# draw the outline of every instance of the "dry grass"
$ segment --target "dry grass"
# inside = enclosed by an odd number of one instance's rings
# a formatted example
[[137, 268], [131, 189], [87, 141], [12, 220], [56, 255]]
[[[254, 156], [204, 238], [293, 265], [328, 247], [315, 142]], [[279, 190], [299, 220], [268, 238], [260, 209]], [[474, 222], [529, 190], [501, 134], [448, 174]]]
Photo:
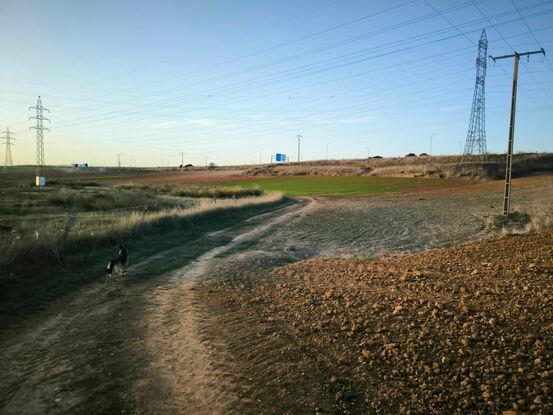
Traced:
[[[111, 215], [108, 221], [104, 221], [100, 215], [96, 222], [88, 224], [89, 227], [78, 232], [69, 232], [66, 237], [58, 226], [44, 227], [39, 235], [19, 235], [15, 238], [10, 234], [0, 236], [0, 249], [2, 253], [0, 260], [0, 279], [9, 278], [32, 269], [31, 264], [40, 268], [61, 264], [64, 256], [69, 253], [77, 254], [103, 246], [111, 240], [117, 240], [139, 235], [147, 229], [162, 233], [174, 228], [179, 219], [191, 219], [216, 214], [221, 211], [246, 208], [256, 205], [264, 205], [278, 202], [283, 199], [283, 194], [274, 192], [257, 197], [247, 197], [234, 200], [230, 199], [220, 200], [202, 200], [197, 204], [190, 208], [183, 209], [173, 208], [149, 212], [120, 212], [115, 215]], [[213, 220], [218, 221], [215, 216]]]
[[146, 214], [134, 212], [121, 218], [120, 222], [114, 226], [114, 230], [125, 231], [165, 219], [170, 218], [190, 218], [209, 213], [213, 213], [221, 210], [247, 207], [259, 204], [265, 204], [277, 202], [283, 199], [283, 194], [279, 192], [272, 192], [256, 197], [247, 197], [234, 200], [230, 199], [216, 200], [203, 200], [194, 207], [186, 209], [169, 209]]

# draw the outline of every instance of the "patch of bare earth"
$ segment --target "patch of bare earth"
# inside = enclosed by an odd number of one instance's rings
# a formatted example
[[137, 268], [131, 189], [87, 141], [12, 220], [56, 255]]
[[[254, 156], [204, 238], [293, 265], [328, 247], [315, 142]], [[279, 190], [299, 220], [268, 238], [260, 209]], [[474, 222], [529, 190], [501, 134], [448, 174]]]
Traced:
[[238, 370], [239, 400], [233, 402], [238, 413], [444, 413], [553, 413], [553, 230], [537, 234], [507, 237], [497, 241], [447, 248], [416, 254], [395, 256], [375, 262], [346, 259], [313, 259], [267, 271], [261, 266], [254, 272], [244, 272], [238, 267], [223, 281], [205, 283], [198, 294], [209, 312], [217, 314], [206, 327], [225, 342]]
[[232, 366], [224, 354], [224, 348], [217, 340], [207, 341], [204, 335], [205, 318], [208, 314], [201, 310], [202, 306], [196, 299], [194, 282], [161, 285], [149, 293], [145, 301], [144, 317], [140, 323], [141, 331], [144, 335], [136, 344], [137, 348], [144, 350], [146, 362], [134, 387], [134, 395], [139, 407], [146, 413], [157, 414], [161, 413], [174, 414], [221, 414], [228, 413], [228, 404], [234, 401], [232, 379], [228, 372]]

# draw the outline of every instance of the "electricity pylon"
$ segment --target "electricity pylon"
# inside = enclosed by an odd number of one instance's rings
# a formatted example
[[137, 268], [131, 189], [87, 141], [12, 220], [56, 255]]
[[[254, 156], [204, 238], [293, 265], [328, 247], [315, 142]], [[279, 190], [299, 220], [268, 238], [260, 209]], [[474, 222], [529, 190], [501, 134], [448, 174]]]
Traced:
[[[39, 96], [35, 107], [29, 107], [29, 110], [36, 110], [36, 116], [29, 117], [29, 119], [36, 119], [36, 126], [29, 128], [36, 130], [36, 176], [37, 178], [45, 176], [44, 171], [45, 160], [44, 153], [44, 130], [49, 131], [49, 129], [43, 126], [43, 122], [46, 121], [50, 122], [51, 121], [43, 116], [43, 112], [45, 111], [49, 112], [50, 111], [42, 106], [41, 97]], [[36, 185], [40, 185], [38, 180]]]
[[8, 126], [4, 132], [3, 131], [4, 136], [4, 138], [3, 136], [4, 142], [1, 144], [5, 144], [5, 159], [2, 171], [5, 173], [7, 171], [7, 167], [13, 165], [13, 162], [11, 152], [11, 146], [15, 145], [10, 141], [15, 139], [10, 131], [9, 127]]
[[485, 124], [485, 81], [487, 65], [487, 49], [488, 43], [485, 31], [483, 29], [478, 45], [478, 56], [476, 60], [476, 67], [477, 71], [470, 118], [468, 130], [461, 162], [463, 162], [466, 157], [475, 153], [480, 154], [483, 162], [484, 157], [487, 152]]

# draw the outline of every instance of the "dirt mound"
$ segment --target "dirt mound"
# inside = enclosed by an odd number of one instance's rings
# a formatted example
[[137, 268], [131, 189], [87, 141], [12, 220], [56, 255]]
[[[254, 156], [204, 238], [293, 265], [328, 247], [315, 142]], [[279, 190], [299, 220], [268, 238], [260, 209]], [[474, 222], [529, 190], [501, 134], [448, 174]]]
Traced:
[[[236, 327], [230, 329], [237, 359], [244, 359], [245, 381], [255, 385], [253, 398], [271, 408], [284, 410], [356, 413], [496, 413], [507, 411], [551, 413], [553, 408], [553, 231], [538, 234], [508, 237], [495, 242], [437, 250], [415, 255], [402, 255], [378, 262], [349, 260], [314, 259], [279, 268], [266, 275], [249, 278], [242, 275], [235, 279], [208, 285], [210, 300], [228, 310]], [[248, 352], [243, 351], [242, 342], [249, 344]]]

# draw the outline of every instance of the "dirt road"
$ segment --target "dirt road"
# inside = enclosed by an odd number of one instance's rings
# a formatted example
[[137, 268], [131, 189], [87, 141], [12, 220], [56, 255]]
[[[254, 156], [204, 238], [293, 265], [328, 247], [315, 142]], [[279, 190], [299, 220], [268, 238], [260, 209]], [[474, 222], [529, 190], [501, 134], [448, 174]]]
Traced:
[[[290, 384], [285, 377], [287, 373], [302, 374], [297, 362], [274, 360], [266, 348], [268, 336], [282, 348], [290, 346], [288, 322], [270, 318], [252, 324], [236, 303], [213, 310], [209, 289], [197, 281], [239, 279], [238, 289], [249, 287], [239, 285], [268, 279], [273, 267], [313, 256], [370, 256], [423, 250], [471, 240], [486, 239], [485, 218], [496, 212], [501, 190], [499, 183], [491, 182], [465, 187], [454, 192], [417, 190], [403, 194], [351, 199], [322, 199], [298, 204], [250, 220], [241, 228], [222, 231], [232, 237], [232, 242], [205, 252], [189, 265], [144, 281], [132, 281], [132, 268], [129, 279], [113, 284], [94, 284], [57, 303], [12, 330], [0, 334], [0, 414], [138, 414], [247, 413], [272, 412], [271, 401], [257, 402], [256, 381], [261, 380], [276, 392], [270, 396], [285, 410], [293, 412], [303, 395], [317, 386], [315, 378], [303, 377], [300, 384]], [[521, 208], [537, 215], [550, 214], [553, 204], [553, 180], [546, 176], [526, 179], [524, 187], [515, 185], [512, 195]], [[156, 260], [170, 259], [172, 252], [161, 252]], [[289, 388], [296, 388], [292, 399]]]
[[0, 413], [4, 414], [177, 413], [224, 413], [226, 406], [232, 399], [232, 388], [224, 383], [226, 367], [221, 362], [229, 362], [223, 354], [223, 348], [203, 340], [203, 322], [194, 293], [194, 286], [198, 278], [206, 274], [219, 261], [215, 257], [240, 244], [256, 238], [309, 208], [308, 201], [253, 218], [242, 229], [225, 231], [233, 236], [232, 242], [204, 253], [188, 266], [146, 282], [132, 283], [133, 268], [140, 267], [140, 262], [129, 269], [130, 280], [109, 284], [100, 282], [80, 291], [69, 299], [63, 300], [17, 329], [2, 333], [0, 340]]

